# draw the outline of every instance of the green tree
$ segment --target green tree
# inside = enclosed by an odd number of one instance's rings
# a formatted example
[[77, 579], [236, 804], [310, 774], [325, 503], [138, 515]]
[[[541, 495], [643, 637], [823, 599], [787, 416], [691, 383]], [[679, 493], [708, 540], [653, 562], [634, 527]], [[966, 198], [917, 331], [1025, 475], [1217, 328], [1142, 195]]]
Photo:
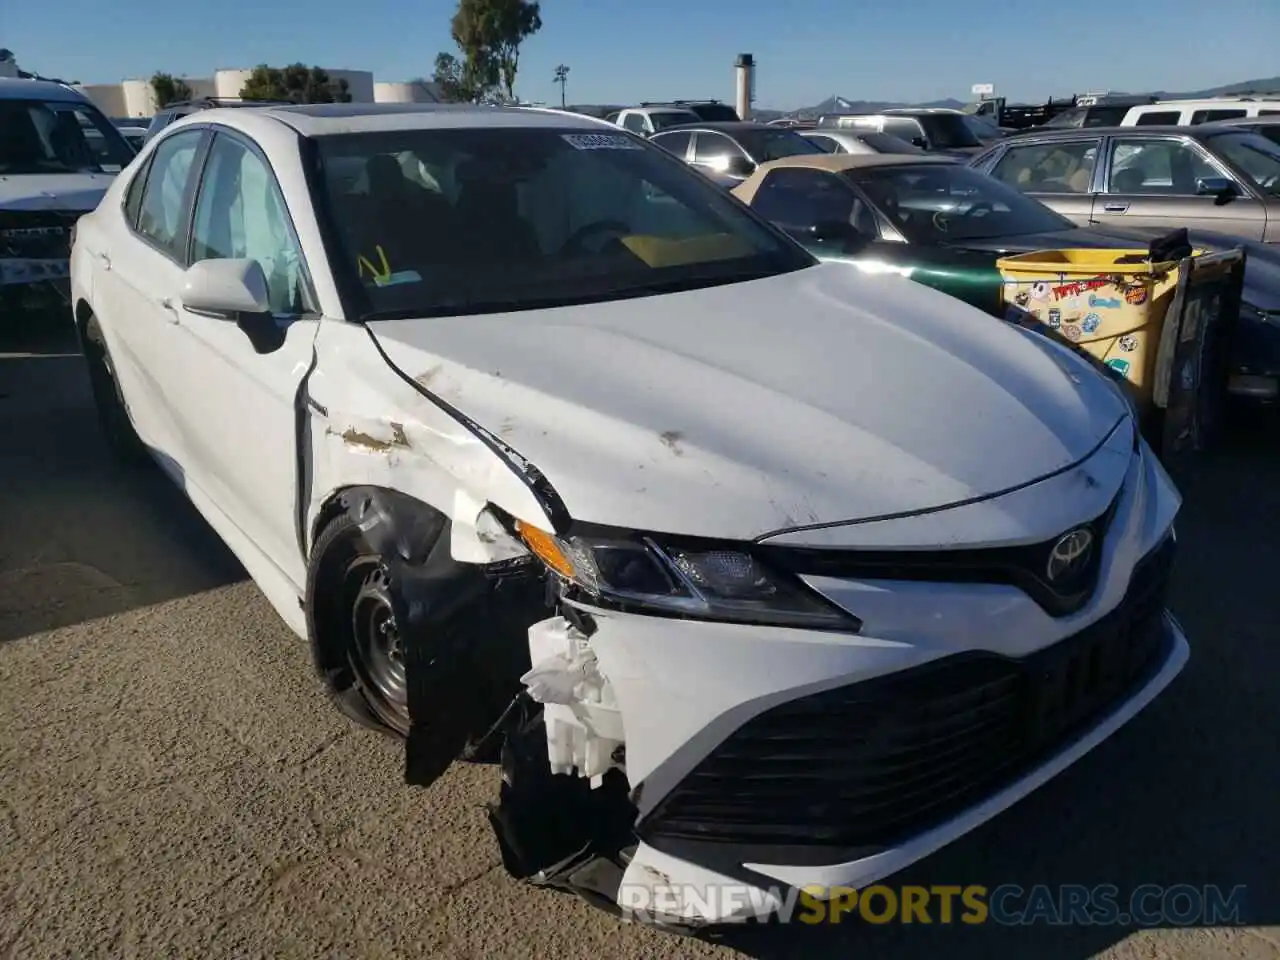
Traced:
[[193, 98], [193, 93], [188, 83], [184, 80], [168, 73], [157, 71], [151, 76], [150, 83], [158, 110], [176, 102], [188, 101]]
[[343, 103], [352, 101], [348, 83], [345, 79], [332, 79], [326, 71], [319, 67], [309, 67], [299, 62], [280, 68], [262, 64], [255, 68], [240, 90], [240, 98], [246, 100], [273, 100], [297, 103]]
[[465, 57], [465, 62], [473, 76], [485, 78], [488, 87], [499, 87], [507, 99], [514, 99], [514, 87], [518, 69], [520, 47], [524, 40], [541, 29], [540, 4], [535, 0], [459, 0], [458, 8], [451, 22], [452, 36]]
[[436, 84], [442, 98], [447, 102], [477, 102], [488, 92], [487, 87], [492, 85], [484, 82], [485, 68], [477, 69], [469, 66], [466, 61], [460, 61], [455, 55], [443, 51], [436, 56], [432, 80]]

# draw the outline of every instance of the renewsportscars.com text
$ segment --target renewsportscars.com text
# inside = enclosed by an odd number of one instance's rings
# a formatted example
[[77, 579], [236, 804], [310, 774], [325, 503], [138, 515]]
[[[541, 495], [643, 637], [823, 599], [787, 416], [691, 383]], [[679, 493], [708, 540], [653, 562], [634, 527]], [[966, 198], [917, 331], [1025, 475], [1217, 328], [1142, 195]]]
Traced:
[[1243, 923], [1247, 890], [1242, 884], [1233, 887], [1145, 884], [1123, 892], [1117, 885], [998, 885], [871, 886], [860, 890], [852, 888], [762, 888], [732, 884], [709, 887], [675, 886], [659, 888], [624, 884], [617, 898], [625, 913], [640, 920], [695, 916], [724, 918], [728, 921], [769, 920], [786, 923], [961, 924], [1104, 926], [1225, 926]]

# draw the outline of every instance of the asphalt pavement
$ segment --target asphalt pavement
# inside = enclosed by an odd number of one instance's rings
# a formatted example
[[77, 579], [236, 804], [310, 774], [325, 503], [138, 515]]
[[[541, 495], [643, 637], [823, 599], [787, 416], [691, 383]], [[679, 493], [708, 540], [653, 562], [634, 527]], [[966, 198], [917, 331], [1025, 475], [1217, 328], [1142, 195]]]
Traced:
[[1015, 808], [896, 878], [901, 883], [1002, 884], [1247, 885], [1245, 925], [1216, 928], [842, 924], [739, 929], [706, 943], [620, 922], [573, 898], [512, 881], [505, 875], [483, 811], [500, 783], [495, 767], [458, 765], [428, 791], [403, 786], [398, 745], [346, 722], [331, 708], [312, 673], [307, 648], [283, 626], [232, 556], [159, 471], [124, 471], [111, 466], [96, 430], [81, 361], [64, 337], [0, 330], [0, 957], [526, 957], [586, 958], [891, 956], [896, 957], [1280, 957], [1280, 883], [1273, 864], [1280, 847], [1280, 707], [1280, 428], [1271, 417], [1252, 419], [1207, 467], [1178, 524], [1182, 548], [1171, 602], [1194, 644], [1191, 663], [1165, 694], [1114, 738]]

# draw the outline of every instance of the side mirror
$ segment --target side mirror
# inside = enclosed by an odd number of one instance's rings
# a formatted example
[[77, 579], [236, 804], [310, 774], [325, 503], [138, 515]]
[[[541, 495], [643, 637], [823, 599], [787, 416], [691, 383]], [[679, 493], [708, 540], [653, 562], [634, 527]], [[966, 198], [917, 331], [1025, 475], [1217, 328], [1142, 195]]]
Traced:
[[814, 223], [808, 230], [808, 239], [816, 243], [845, 246], [861, 243], [867, 239], [862, 233], [849, 222], [840, 220], [825, 220]]
[[748, 158], [740, 155], [736, 155], [728, 158], [724, 168], [724, 172], [731, 176], [744, 177], [750, 176], [755, 170], [755, 164]]
[[928, 149], [929, 145], [927, 139], [922, 136], [915, 136], [910, 139], [910, 141], [913, 145], [922, 149]]
[[267, 354], [277, 349], [284, 343], [286, 331], [276, 320], [271, 311], [267, 280], [261, 265], [254, 259], [228, 259], [206, 259], [193, 264], [186, 270], [181, 298], [183, 308], [194, 314], [235, 323], [248, 338], [258, 354]]
[[1196, 182], [1196, 191], [1198, 196], [1212, 196], [1224, 202], [1238, 195], [1238, 190], [1234, 182], [1227, 177], [1199, 177]]
[[262, 315], [271, 312], [267, 281], [261, 265], [254, 259], [209, 259], [194, 263], [186, 270], [181, 297], [183, 307], [190, 312], [221, 319], [238, 321], [245, 315]]

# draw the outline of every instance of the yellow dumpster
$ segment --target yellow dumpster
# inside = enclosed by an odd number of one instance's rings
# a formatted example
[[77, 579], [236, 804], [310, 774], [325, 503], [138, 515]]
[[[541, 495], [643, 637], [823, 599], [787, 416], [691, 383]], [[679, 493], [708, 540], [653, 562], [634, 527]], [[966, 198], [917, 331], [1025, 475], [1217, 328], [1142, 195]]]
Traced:
[[998, 259], [1005, 319], [1057, 338], [1127, 382], [1142, 415], [1144, 430], [1152, 444], [1167, 460], [1206, 449], [1220, 426], [1234, 332], [1239, 317], [1245, 262], [1244, 249], [1207, 254], [1188, 245], [1181, 230], [1181, 245], [1153, 240], [1152, 249], [1178, 250], [1161, 259], [1142, 249], [1069, 249], [1036, 251]]
[[1177, 287], [1180, 261], [1150, 262], [1144, 249], [1067, 249], [1038, 251], [1001, 258], [996, 264], [1004, 280], [1004, 301], [1007, 319], [1025, 324], [1033, 320], [1076, 345], [1117, 372], [1130, 383], [1139, 402], [1145, 404], [1151, 400], [1156, 357], [1164, 322]]

